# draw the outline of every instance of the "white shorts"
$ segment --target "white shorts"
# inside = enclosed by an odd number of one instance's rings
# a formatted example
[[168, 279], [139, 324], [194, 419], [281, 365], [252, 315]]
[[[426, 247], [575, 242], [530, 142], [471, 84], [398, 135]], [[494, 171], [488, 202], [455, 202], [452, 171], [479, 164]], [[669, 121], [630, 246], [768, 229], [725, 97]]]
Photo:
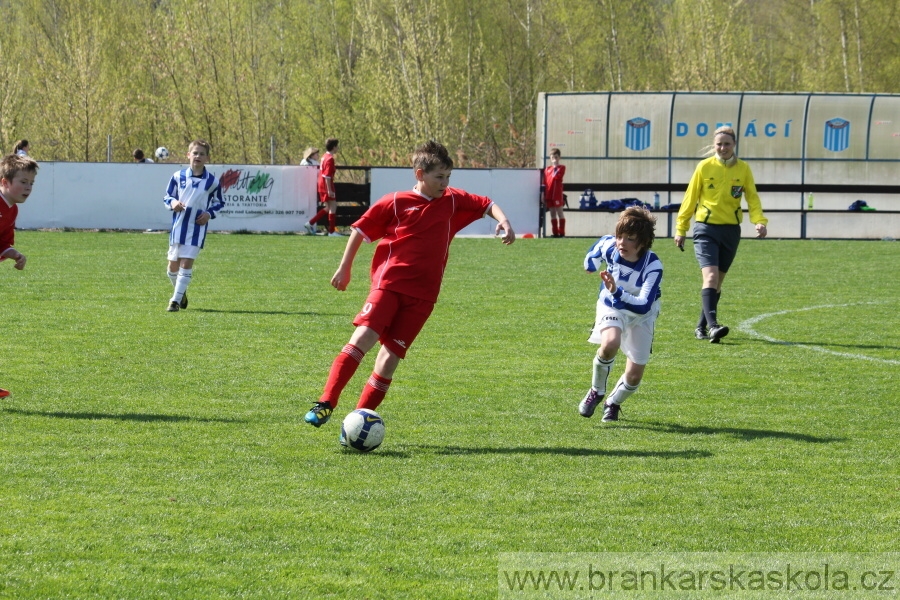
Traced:
[[620, 350], [634, 363], [640, 365], [646, 365], [649, 361], [651, 353], [656, 319], [660, 311], [660, 301], [655, 302], [650, 311], [644, 315], [640, 315], [606, 306], [599, 298], [596, 307], [596, 316], [595, 323], [588, 341], [599, 345], [602, 341], [601, 332], [610, 327], [618, 327], [622, 332]]
[[192, 259], [196, 259], [201, 249], [199, 246], [186, 245], [182, 244], [174, 244], [169, 247], [167, 258], [170, 261], [176, 261], [182, 258]]

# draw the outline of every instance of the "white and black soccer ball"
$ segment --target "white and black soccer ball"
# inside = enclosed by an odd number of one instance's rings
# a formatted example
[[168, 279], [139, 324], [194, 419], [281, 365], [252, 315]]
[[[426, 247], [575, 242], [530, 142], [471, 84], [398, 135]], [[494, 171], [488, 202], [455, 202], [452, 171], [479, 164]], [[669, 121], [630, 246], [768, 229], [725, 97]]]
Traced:
[[363, 452], [368, 452], [374, 450], [382, 443], [385, 433], [384, 421], [375, 411], [368, 409], [355, 409], [346, 416], [342, 424], [340, 440], [341, 445]]
[[169, 152], [167, 148], [163, 147], [158, 147], [155, 152], [155, 157], [160, 160], [166, 160], [169, 156]]

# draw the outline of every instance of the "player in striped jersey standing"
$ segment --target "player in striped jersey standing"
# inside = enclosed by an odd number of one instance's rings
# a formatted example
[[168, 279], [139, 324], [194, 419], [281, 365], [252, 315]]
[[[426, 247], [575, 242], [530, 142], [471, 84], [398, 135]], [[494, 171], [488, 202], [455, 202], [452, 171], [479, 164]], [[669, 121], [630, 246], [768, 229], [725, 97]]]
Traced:
[[172, 228], [170, 235], [168, 257], [168, 276], [174, 287], [174, 293], [169, 302], [167, 311], [174, 312], [188, 307], [187, 289], [191, 281], [193, 264], [204, 244], [209, 222], [224, 205], [220, 183], [217, 177], [205, 169], [210, 157], [210, 144], [202, 140], [195, 140], [190, 143], [187, 156], [190, 167], [176, 172], [169, 182], [164, 202], [167, 208], [173, 212]]

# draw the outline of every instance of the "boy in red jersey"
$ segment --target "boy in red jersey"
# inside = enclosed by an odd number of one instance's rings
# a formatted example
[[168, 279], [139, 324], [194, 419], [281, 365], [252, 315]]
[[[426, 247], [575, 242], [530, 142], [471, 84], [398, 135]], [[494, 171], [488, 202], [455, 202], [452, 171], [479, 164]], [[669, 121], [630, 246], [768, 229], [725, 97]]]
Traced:
[[319, 172], [317, 188], [320, 203], [326, 205], [304, 226], [308, 234], [314, 235], [316, 231], [315, 225], [318, 220], [327, 214], [328, 220], [327, 235], [334, 236], [341, 236], [336, 231], [336, 211], [337, 205], [334, 178], [336, 170], [334, 155], [338, 150], [339, 140], [332, 138], [328, 138], [325, 145], [326, 151], [319, 166]]
[[566, 166], [558, 164], [562, 154], [558, 148], [553, 148], [550, 153], [550, 159], [551, 165], [546, 167], [544, 171], [542, 188], [544, 204], [550, 213], [552, 228], [552, 237], [564, 237], [566, 220], [563, 208], [565, 201], [563, 191], [563, 178], [565, 174]]
[[412, 159], [416, 182], [413, 191], [390, 193], [371, 206], [353, 226], [343, 257], [330, 283], [340, 291], [346, 290], [351, 279], [352, 263], [363, 241], [380, 240], [374, 253], [371, 270], [371, 289], [364, 305], [353, 321], [356, 328], [349, 341], [334, 360], [321, 398], [304, 417], [306, 422], [318, 428], [328, 421], [343, 389], [357, 370], [365, 354], [380, 340], [382, 346], [375, 361], [374, 370], [362, 392], [357, 408], [376, 409], [386, 395], [396, 368], [432, 312], [439, 293], [452, 239], [462, 228], [487, 215], [498, 221], [495, 232], [507, 246], [516, 240], [510, 223], [501, 208], [488, 198], [448, 187], [453, 163], [444, 145], [431, 141], [417, 148]]
[[[0, 261], [8, 259], [15, 261], [14, 267], [19, 270], [25, 269], [26, 257], [13, 247], [14, 239], [15, 222], [18, 214], [18, 204], [25, 202], [31, 193], [38, 168], [37, 163], [26, 155], [13, 154], [5, 157], [0, 162]], [[10, 396], [10, 391], [0, 388], [0, 398]]]

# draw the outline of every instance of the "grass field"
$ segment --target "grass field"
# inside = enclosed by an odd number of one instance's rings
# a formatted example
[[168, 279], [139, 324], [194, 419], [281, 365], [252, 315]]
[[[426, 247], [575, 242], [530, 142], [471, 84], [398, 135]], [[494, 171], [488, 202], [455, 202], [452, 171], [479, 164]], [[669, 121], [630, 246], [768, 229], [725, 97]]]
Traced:
[[[283, 235], [213, 235], [196, 263], [187, 311], [166, 313], [171, 286], [165, 274], [166, 237], [158, 233], [17, 232], [17, 247], [29, 257], [25, 272], [0, 263], [4, 319], [0, 385], [14, 392], [0, 407], [0, 598], [495, 598], [498, 593], [498, 558], [502, 552], [897, 552], [900, 548], [900, 375], [900, 244], [888, 242], [745, 240], [725, 285], [719, 316], [733, 331], [719, 346], [692, 338], [699, 302], [699, 271], [691, 252], [679, 253], [666, 238], [655, 247], [665, 266], [663, 308], [645, 381], [624, 406], [622, 422], [607, 424], [578, 416], [576, 406], [589, 385], [593, 346], [586, 343], [599, 279], [581, 271], [582, 256], [592, 239], [520, 240], [510, 248], [488, 238], [455, 241], [440, 303], [379, 409], [387, 424], [386, 442], [372, 454], [350, 453], [337, 444], [340, 420], [354, 405], [375, 357], [368, 355], [330, 423], [318, 430], [302, 423], [303, 415], [319, 394], [332, 359], [351, 334], [351, 320], [367, 293], [370, 245], [361, 250], [350, 289], [341, 294], [328, 285], [345, 240]], [[610, 379], [613, 384], [625, 365], [621, 356]]]

